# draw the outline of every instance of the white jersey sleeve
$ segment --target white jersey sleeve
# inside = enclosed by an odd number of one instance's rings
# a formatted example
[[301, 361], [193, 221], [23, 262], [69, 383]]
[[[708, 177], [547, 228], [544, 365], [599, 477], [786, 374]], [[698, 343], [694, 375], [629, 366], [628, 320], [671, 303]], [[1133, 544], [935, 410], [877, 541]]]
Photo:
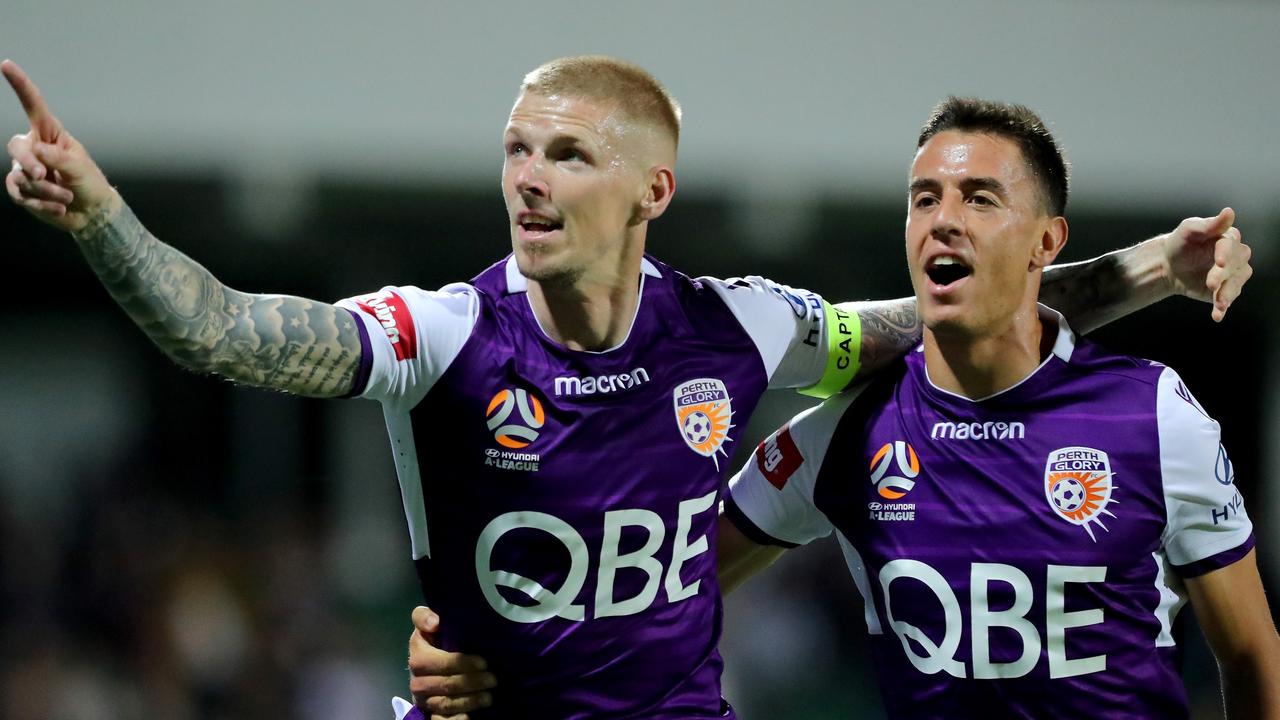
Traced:
[[831, 305], [814, 293], [781, 285], [757, 276], [724, 280], [706, 277], [698, 279], [717, 293], [752, 339], [761, 355], [771, 388], [800, 388], [803, 393], [826, 398], [847, 387], [857, 371], [861, 339], [857, 314]]
[[412, 286], [396, 287], [388, 286], [378, 292], [340, 300], [337, 305], [349, 311], [362, 325], [364, 338], [369, 342], [361, 347], [368, 357], [362, 357], [360, 374], [353, 395], [382, 401], [387, 406], [407, 410], [417, 404], [447, 369], [463, 348], [477, 322], [480, 306], [477, 291], [470, 285], [455, 282], [437, 291], [428, 291]]
[[833, 525], [814, 502], [814, 490], [825, 455], [841, 417], [866, 384], [861, 384], [799, 414], [760, 444], [747, 462], [730, 481], [726, 512], [743, 534], [760, 544], [774, 544], [789, 547], [805, 544], [832, 533]]
[[1252, 525], [1234, 482], [1233, 467], [1220, 440], [1220, 426], [1203, 410], [1174, 370], [1166, 368], [1160, 376], [1157, 391], [1157, 414], [1161, 471], [1167, 520], [1162, 540], [1169, 559], [1180, 574], [1193, 576], [1235, 562], [1252, 543]]

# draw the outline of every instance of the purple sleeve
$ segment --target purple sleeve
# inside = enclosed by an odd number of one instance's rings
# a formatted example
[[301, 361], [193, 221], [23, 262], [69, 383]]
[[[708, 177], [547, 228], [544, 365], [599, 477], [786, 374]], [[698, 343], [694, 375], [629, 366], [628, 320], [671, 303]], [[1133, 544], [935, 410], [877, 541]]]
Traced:
[[358, 397], [365, 391], [371, 373], [373, 361], [373, 354], [367, 329], [363, 321], [355, 311], [347, 309], [355, 321], [360, 340], [361, 349], [357, 371], [354, 383], [351, 391], [340, 397], [344, 399]]
[[1238, 546], [1203, 559], [1183, 565], [1174, 565], [1175, 572], [1182, 578], [1188, 578], [1197, 577], [1232, 564], [1240, 560], [1254, 548], [1256, 541], [1255, 535], [1251, 532], [1246, 540]]

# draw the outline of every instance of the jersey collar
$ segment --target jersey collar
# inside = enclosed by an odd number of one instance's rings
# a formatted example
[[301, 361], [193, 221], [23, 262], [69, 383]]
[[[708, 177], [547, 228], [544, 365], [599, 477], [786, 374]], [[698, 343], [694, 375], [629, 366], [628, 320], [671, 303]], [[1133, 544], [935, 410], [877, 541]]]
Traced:
[[[949, 398], [967, 403], [978, 403], [993, 399], [1014, 391], [1039, 374], [1055, 356], [1064, 363], [1070, 363], [1076, 344], [1076, 336], [1061, 313], [1045, 305], [1037, 303], [1037, 313], [1041, 319], [1057, 325], [1057, 336], [1050, 353], [1031, 373], [1013, 385], [989, 396], [973, 399], [942, 389], [935, 385], [929, 375], [925, 363], [921, 362], [920, 366], [927, 384], [931, 390]], [[923, 343], [915, 351], [919, 353], [923, 353]]]
[[[519, 271], [514, 256], [509, 256], [505, 265], [506, 287], [507, 294], [525, 293], [528, 289], [528, 280]], [[661, 273], [655, 265], [647, 258], [642, 258], [641, 270], [644, 275], [658, 278], [662, 277]]]

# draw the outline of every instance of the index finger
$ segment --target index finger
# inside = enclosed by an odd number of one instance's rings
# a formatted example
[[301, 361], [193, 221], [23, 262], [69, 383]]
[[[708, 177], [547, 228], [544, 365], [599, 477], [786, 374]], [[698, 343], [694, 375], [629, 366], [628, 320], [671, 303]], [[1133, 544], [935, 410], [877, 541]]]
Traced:
[[23, 107], [32, 128], [42, 141], [49, 142], [57, 141], [60, 125], [50, 111], [37, 86], [15, 62], [7, 59], [0, 63], [0, 71], [13, 89]]

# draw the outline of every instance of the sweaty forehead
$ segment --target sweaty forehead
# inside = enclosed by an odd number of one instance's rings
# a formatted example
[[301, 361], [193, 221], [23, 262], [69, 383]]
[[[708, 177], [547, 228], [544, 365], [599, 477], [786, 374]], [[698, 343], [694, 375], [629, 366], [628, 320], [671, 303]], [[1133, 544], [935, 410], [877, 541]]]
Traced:
[[615, 104], [579, 97], [560, 94], [545, 95], [525, 93], [519, 96], [511, 112], [507, 127], [507, 131], [528, 132], [548, 132], [589, 138], [602, 143], [620, 134], [621, 129]]
[[978, 176], [999, 178], [1008, 184], [1029, 177], [1027, 163], [1020, 149], [1013, 140], [989, 133], [976, 133], [953, 131], [944, 131], [931, 138], [920, 148], [912, 165], [912, 178], [935, 177], [939, 179]]

